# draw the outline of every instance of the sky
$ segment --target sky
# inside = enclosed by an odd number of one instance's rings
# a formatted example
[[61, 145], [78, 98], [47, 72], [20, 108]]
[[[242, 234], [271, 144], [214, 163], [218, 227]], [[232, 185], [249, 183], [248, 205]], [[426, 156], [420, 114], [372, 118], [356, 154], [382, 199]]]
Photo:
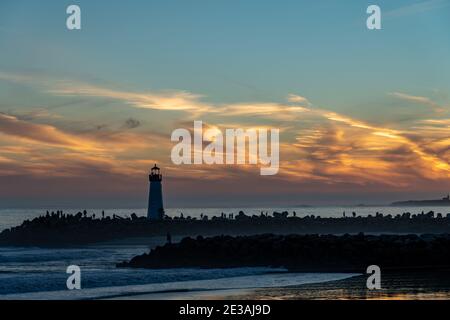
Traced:
[[[382, 204], [416, 198], [438, 198], [450, 192], [450, 40], [450, 0], [359, 1], [241, 0], [60, 1], [2, 0], [0, 4], [0, 207], [146, 207], [148, 191], [148, 171], [156, 162], [162, 169], [165, 204], [169, 207], [272, 206], [354, 204]], [[192, 129], [194, 120], [202, 120], [207, 127], [223, 130], [227, 128], [275, 128], [280, 130], [280, 172], [274, 176], [260, 176], [258, 167], [247, 165], [173, 165], [170, 156], [172, 147], [171, 134], [177, 128]], [[82, 30], [66, 29], [66, 9], [71, 3], [81, 7]], [[372, 4], [379, 5], [382, 13], [382, 30], [368, 30], [366, 8]]]

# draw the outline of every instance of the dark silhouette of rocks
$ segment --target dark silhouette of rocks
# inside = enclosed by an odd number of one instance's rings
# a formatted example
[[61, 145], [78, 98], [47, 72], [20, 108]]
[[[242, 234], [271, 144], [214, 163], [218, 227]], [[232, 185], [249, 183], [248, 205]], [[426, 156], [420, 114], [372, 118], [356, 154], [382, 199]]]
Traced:
[[357, 235], [276, 235], [270, 234], [251, 236], [218, 236], [210, 238], [184, 238], [181, 242], [157, 247], [146, 254], [136, 256], [128, 262], [124, 262], [117, 265], [119, 267], [146, 268], [184, 268], [189, 267], [212, 268], [252, 267], [283, 267], [292, 271], [313, 272], [365, 272], [368, 265], [378, 265], [384, 271], [391, 270], [421, 269], [425, 270], [445, 268], [450, 266], [450, 234], [436, 235], [425, 234], [420, 236], [416, 235], [365, 235], [361, 233]]
[[302, 217], [286, 212], [274, 212], [271, 216], [266, 212], [262, 212], [258, 215], [248, 216], [242, 210], [238, 214], [230, 213], [210, 218], [204, 214], [201, 219], [186, 217], [182, 214], [178, 217], [170, 218], [166, 216], [164, 220], [156, 221], [132, 214], [131, 217], [122, 217], [116, 214], [111, 218], [103, 214], [92, 215], [85, 210], [74, 215], [65, 214], [61, 211], [49, 212], [42, 216], [31, 220], [26, 220], [19, 226], [0, 232], [0, 245], [41, 246], [59, 246], [76, 245], [129, 238], [137, 238], [157, 236], [166, 237], [169, 232], [171, 236], [209, 236], [225, 234], [236, 235], [247, 235], [268, 233], [285, 234], [338, 234], [363, 232], [368, 233], [450, 233], [450, 214], [444, 214], [431, 212], [416, 214], [406, 213], [394, 216], [379, 213], [366, 217], [357, 216], [356, 212], [341, 218], [322, 218], [314, 215]]

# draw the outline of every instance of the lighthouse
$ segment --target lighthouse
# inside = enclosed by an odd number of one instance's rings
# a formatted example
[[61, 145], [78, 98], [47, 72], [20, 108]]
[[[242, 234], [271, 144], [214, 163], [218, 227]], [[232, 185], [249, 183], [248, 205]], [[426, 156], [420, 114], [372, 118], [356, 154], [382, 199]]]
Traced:
[[147, 218], [153, 220], [159, 220], [163, 219], [164, 215], [163, 203], [162, 196], [162, 175], [159, 167], [155, 165], [151, 170], [149, 177], [150, 184], [149, 189], [148, 207]]

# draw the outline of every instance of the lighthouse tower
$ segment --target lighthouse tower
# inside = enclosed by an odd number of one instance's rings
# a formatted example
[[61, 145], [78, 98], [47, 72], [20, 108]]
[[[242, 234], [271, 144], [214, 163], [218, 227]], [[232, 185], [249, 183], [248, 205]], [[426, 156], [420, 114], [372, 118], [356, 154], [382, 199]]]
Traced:
[[162, 196], [162, 185], [161, 183], [162, 179], [162, 175], [160, 172], [160, 168], [155, 165], [151, 170], [149, 177], [150, 184], [149, 193], [148, 207], [147, 218], [154, 220], [159, 220], [163, 219], [164, 215], [163, 203]]

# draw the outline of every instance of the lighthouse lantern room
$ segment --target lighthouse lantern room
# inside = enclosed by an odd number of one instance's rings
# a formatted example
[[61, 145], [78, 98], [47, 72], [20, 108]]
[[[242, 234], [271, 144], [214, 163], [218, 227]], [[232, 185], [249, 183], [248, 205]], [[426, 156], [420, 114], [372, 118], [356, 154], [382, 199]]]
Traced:
[[151, 170], [149, 177], [150, 184], [149, 189], [148, 207], [147, 218], [154, 220], [159, 220], [163, 219], [164, 215], [163, 203], [162, 194], [162, 176], [160, 168], [155, 165]]

